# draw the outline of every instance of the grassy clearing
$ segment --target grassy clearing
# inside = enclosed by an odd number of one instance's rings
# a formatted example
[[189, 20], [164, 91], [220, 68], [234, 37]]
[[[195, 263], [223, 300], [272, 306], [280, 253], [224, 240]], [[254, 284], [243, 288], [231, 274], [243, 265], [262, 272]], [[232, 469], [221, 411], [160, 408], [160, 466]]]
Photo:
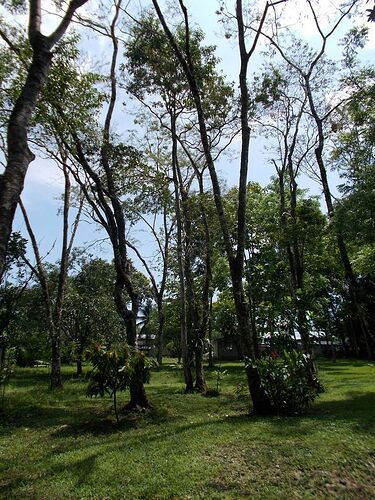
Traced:
[[[152, 414], [130, 415], [123, 419], [120, 428], [116, 427], [109, 399], [89, 399], [85, 397], [85, 381], [75, 380], [70, 367], [64, 368], [65, 390], [57, 393], [48, 392], [48, 372], [44, 369], [19, 369], [15, 375], [7, 392], [7, 411], [0, 424], [0, 498], [51, 499], [223, 498], [288, 499], [308, 498], [375, 499], [375, 366], [364, 362], [339, 361], [335, 364], [327, 362], [320, 363], [321, 377], [327, 390], [304, 417], [249, 418], [246, 398], [235, 396], [235, 386], [244, 380], [242, 366], [234, 363], [221, 364], [229, 373], [222, 383], [222, 395], [217, 398], [181, 394], [183, 385], [179, 368], [171, 361], [160, 371], [154, 373], [147, 392], [155, 407]], [[216, 376], [209, 372], [212, 387]], [[127, 402], [125, 393], [121, 402]]]

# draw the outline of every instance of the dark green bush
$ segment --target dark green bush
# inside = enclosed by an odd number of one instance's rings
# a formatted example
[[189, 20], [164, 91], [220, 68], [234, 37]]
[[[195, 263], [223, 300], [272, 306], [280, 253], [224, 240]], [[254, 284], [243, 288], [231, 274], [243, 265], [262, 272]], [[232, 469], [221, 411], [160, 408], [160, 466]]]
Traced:
[[318, 379], [313, 361], [309, 355], [296, 350], [288, 351], [284, 350], [280, 355], [271, 354], [251, 362], [257, 367], [263, 388], [270, 400], [275, 413], [280, 414], [294, 414], [303, 412], [309, 405], [324, 389]]
[[154, 362], [148, 358], [142, 353], [125, 345], [118, 349], [108, 349], [101, 345], [96, 345], [93, 350], [91, 357], [93, 365], [93, 371], [89, 374], [90, 380], [87, 389], [87, 396], [103, 396], [107, 393], [113, 400], [114, 407], [117, 423], [119, 423], [117, 404], [117, 392], [124, 391], [129, 388], [133, 379], [141, 380], [145, 383], [149, 382], [150, 376], [150, 369]]

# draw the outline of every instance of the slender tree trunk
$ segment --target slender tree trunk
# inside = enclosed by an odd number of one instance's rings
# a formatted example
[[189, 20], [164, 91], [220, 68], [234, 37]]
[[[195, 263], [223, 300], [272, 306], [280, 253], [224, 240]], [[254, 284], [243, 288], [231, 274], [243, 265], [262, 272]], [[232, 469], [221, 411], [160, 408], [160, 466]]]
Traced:
[[157, 357], [157, 361], [160, 367], [162, 364], [163, 353], [164, 341], [163, 335], [164, 333], [164, 327], [165, 319], [162, 300], [158, 300], [157, 309], [158, 307], [158, 324]]
[[61, 365], [61, 354], [60, 350], [61, 344], [61, 320], [65, 295], [66, 282], [68, 271], [69, 257], [79, 220], [80, 210], [71, 237], [71, 241], [69, 245], [69, 213], [70, 205], [71, 185], [68, 171], [66, 163], [66, 155], [61, 151], [61, 156], [63, 163], [63, 169], [65, 184], [63, 210], [63, 236], [59, 274], [55, 306], [53, 312], [53, 323], [51, 333], [51, 352], [52, 356], [51, 377], [51, 389], [55, 389], [62, 388]]
[[3, 367], [5, 359], [6, 353], [6, 343], [4, 340], [0, 339], [0, 371], [2, 367]]
[[19, 205], [23, 215], [25, 223], [32, 245], [36, 262], [36, 269], [27, 261], [26, 261], [31, 267], [38, 279], [42, 290], [46, 315], [51, 345], [51, 370], [50, 389], [59, 389], [63, 387], [61, 375], [60, 337], [60, 332], [58, 327], [56, 327], [55, 322], [52, 299], [50, 291], [49, 279], [41, 258], [35, 235], [33, 231], [24, 206], [21, 200], [19, 200]]
[[[201, 318], [198, 330], [198, 337], [196, 343], [195, 353], [196, 375], [195, 389], [200, 392], [204, 393], [207, 389], [204, 371], [203, 360], [205, 341], [209, 327], [211, 310], [210, 305], [210, 290], [212, 278], [211, 259], [211, 240], [210, 229], [203, 201], [204, 192], [203, 177], [203, 173], [198, 172], [196, 168], [199, 185], [199, 208], [204, 230], [205, 264], [204, 280], [201, 299], [202, 307]], [[210, 353], [212, 363], [212, 352], [211, 355]]]
[[160, 367], [162, 362], [164, 343], [164, 327], [165, 323], [164, 306], [163, 300], [164, 296], [167, 278], [169, 261], [169, 254], [170, 240], [173, 224], [168, 228], [167, 208], [164, 204], [163, 222], [164, 230], [164, 250], [163, 252], [160, 246], [161, 253], [163, 257], [163, 268], [162, 277], [160, 285], [159, 292], [157, 292], [157, 286], [155, 286], [155, 290], [157, 298], [158, 308], [158, 318], [159, 322], [158, 327], [158, 347], [157, 360]]
[[61, 341], [59, 333], [53, 328], [52, 334], [51, 345], [51, 379], [50, 386], [51, 390], [63, 388], [61, 373], [61, 352], [60, 345]]
[[77, 348], [76, 370], [76, 376], [78, 377], [82, 377], [83, 373], [82, 367], [83, 347], [82, 335], [80, 334], [79, 336]]
[[177, 168], [177, 150], [176, 127], [176, 119], [172, 111], [171, 118], [172, 142], [172, 154], [173, 176], [176, 212], [177, 238], [177, 253], [180, 287], [180, 301], [181, 305], [180, 314], [181, 342], [181, 350], [185, 383], [185, 392], [193, 392], [193, 380], [191, 370], [191, 356], [189, 346], [189, 342], [187, 320], [187, 305], [186, 290], [184, 258], [183, 227], [179, 182]]
[[114, 390], [113, 395], [113, 401], [115, 414], [117, 426], [120, 423], [119, 418], [117, 404], [117, 392], [118, 391]]
[[82, 355], [80, 352], [78, 355], [77, 353], [76, 370], [76, 376], [78, 377], [82, 377], [83, 373], [82, 364]]
[[209, 359], [208, 364], [209, 368], [213, 368], [214, 364], [213, 358], [212, 329], [212, 311], [213, 299], [212, 294], [210, 294], [209, 303], [209, 308], [208, 329], [209, 349]]
[[[238, 331], [244, 353], [253, 359], [255, 355], [253, 340], [250, 334], [248, 307], [243, 288], [243, 269], [246, 223], [246, 196], [248, 157], [250, 130], [248, 124], [248, 96], [246, 80], [246, 73], [248, 61], [255, 48], [262, 27], [264, 23], [268, 7], [268, 2], [251, 50], [247, 52], [245, 46], [244, 29], [242, 13], [242, 2], [237, 0], [236, 7], [241, 57], [240, 85], [241, 89], [241, 121], [243, 142], [242, 146], [239, 191], [237, 245], [236, 257], [233, 252], [232, 241], [225, 216], [220, 186], [211, 150], [201, 96], [190, 51], [190, 36], [187, 10], [182, 0], [178, 0], [184, 16], [186, 39], [186, 54], [183, 54], [167, 24], [161, 11], [157, 0], [152, 0], [154, 6], [161, 23], [171, 45], [185, 73], [196, 108], [201, 140], [207, 166], [210, 174], [216, 208], [219, 221], [221, 227], [232, 278], [232, 287], [238, 324]], [[266, 396], [260, 384], [256, 384], [256, 380], [253, 384], [248, 384], [255, 411], [260, 411], [265, 405]], [[252, 373], [251, 369], [248, 375]]]
[[250, 317], [251, 333], [255, 350], [255, 356], [258, 357], [259, 355], [259, 347], [258, 332], [256, 320], [256, 304], [252, 292], [251, 288], [252, 284], [250, 278], [247, 279], [248, 285], [248, 291], [249, 311]]
[[290, 288], [293, 301], [297, 316], [298, 331], [300, 335], [303, 350], [311, 354], [312, 352], [310, 340], [306, 322], [306, 312], [301, 301], [299, 296], [303, 290], [304, 282], [304, 271], [303, 264], [301, 260], [297, 234], [297, 185], [294, 179], [294, 170], [289, 159], [288, 171], [289, 169], [290, 203], [290, 223], [288, 220], [285, 191], [284, 166], [278, 171], [279, 181], [280, 207], [280, 222], [283, 229], [283, 236], [284, 244], [288, 258], [290, 273]]
[[[189, 201], [188, 193], [184, 185], [178, 159], [177, 151], [176, 116], [174, 115], [171, 122], [172, 140], [174, 144], [174, 163], [177, 179], [177, 184], [180, 196], [180, 211], [182, 234], [183, 235], [181, 243], [183, 247], [182, 256], [183, 260], [185, 289], [186, 311], [186, 319], [187, 337], [188, 345], [187, 349], [190, 366], [192, 363], [192, 354], [190, 345], [194, 342], [194, 352], [196, 375], [195, 389], [201, 392], [205, 392], [205, 385], [203, 363], [203, 355], [202, 342], [199, 335], [200, 328], [196, 303], [194, 283], [192, 272], [192, 260], [191, 258], [192, 234]], [[186, 388], [186, 392], [191, 392], [190, 381]], [[193, 376], [189, 374], [189, 378]]]
[[[199, 210], [204, 230], [204, 259], [205, 267], [200, 306], [198, 311], [197, 302], [195, 296], [194, 283], [191, 270], [190, 242], [192, 238], [191, 235], [191, 223], [187, 192], [180, 188], [185, 225], [185, 274], [187, 277], [187, 296], [191, 297], [188, 303], [188, 307], [191, 312], [189, 316], [188, 324], [190, 324], [194, 331], [190, 338], [194, 338], [195, 345], [194, 350], [196, 375], [195, 390], [202, 393], [206, 392], [206, 386], [203, 362], [205, 340], [207, 336], [208, 325], [210, 320], [210, 288], [212, 279], [211, 260], [211, 238], [209, 225], [203, 199], [204, 193], [203, 171], [200, 171], [194, 159], [184, 147], [184, 150], [187, 154], [193, 167], [199, 186]], [[182, 178], [181, 173], [178, 168], [178, 177], [180, 186], [182, 186]]]

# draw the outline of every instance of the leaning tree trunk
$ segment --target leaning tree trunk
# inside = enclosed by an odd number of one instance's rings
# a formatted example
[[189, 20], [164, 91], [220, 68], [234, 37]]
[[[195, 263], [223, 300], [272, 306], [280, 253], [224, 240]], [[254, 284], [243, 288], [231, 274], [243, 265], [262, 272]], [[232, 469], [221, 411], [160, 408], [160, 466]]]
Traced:
[[34, 156], [28, 146], [28, 129], [40, 93], [46, 81], [52, 58], [52, 49], [64, 34], [68, 27], [76, 10], [88, 0], [71, 0], [59, 24], [54, 32], [47, 37], [41, 34], [42, 13], [41, 8], [41, 2], [34, 0], [29, 0], [29, 24], [28, 29], [29, 41], [33, 51], [32, 60], [27, 72], [26, 80], [16, 101], [8, 122], [7, 141], [7, 164], [4, 172], [0, 177], [0, 282], [3, 275], [8, 242], [10, 237], [15, 212], [19, 198], [23, 189], [24, 182], [28, 167]]
[[4, 271], [5, 257], [9, 238], [11, 233], [13, 220], [18, 201], [22, 191], [28, 166], [35, 157], [28, 147], [28, 129], [36, 103], [42, 88], [46, 80], [52, 56], [45, 38], [41, 35], [39, 42], [35, 47], [32, 60], [24, 86], [17, 100], [8, 121], [7, 144], [7, 164], [4, 172], [0, 177], [0, 281]]

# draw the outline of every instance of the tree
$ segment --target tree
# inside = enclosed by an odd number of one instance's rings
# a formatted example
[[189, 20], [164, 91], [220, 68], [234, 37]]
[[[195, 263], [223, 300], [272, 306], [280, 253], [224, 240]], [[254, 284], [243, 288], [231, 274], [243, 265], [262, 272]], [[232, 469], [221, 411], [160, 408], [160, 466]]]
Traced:
[[92, 356], [93, 370], [90, 375], [90, 381], [87, 390], [88, 396], [95, 396], [99, 395], [103, 397], [107, 393], [113, 400], [114, 408], [117, 424], [119, 424], [119, 419], [117, 405], [117, 392], [126, 390], [131, 387], [134, 379], [141, 379], [143, 384], [149, 382], [150, 376], [150, 369], [152, 362], [146, 358], [144, 354], [134, 349], [129, 348], [127, 345], [120, 349], [109, 350], [97, 344]]
[[[132, 36], [126, 45], [127, 64], [125, 66], [129, 74], [127, 84], [128, 89], [149, 111], [156, 119], [162, 130], [170, 136], [171, 146], [170, 159], [173, 185], [177, 238], [177, 255], [181, 302], [181, 341], [184, 373], [187, 393], [194, 389], [204, 392], [205, 388], [203, 365], [203, 341], [207, 332], [209, 308], [208, 300], [210, 272], [209, 232], [204, 233], [207, 249], [205, 257], [206, 278], [202, 296], [203, 300], [203, 307], [200, 315], [197, 294], [193, 280], [192, 227], [190, 201], [190, 190], [195, 175], [198, 179], [200, 190], [203, 194], [203, 173], [198, 166], [201, 159], [197, 160], [191, 150], [193, 133], [197, 126], [195, 112], [185, 75], [178, 62], [165, 34], [153, 16], [146, 16], [135, 25], [132, 31]], [[227, 118], [229, 98], [232, 92], [230, 87], [214, 69], [217, 61], [213, 53], [213, 47], [202, 46], [202, 32], [192, 31], [189, 41], [190, 51], [196, 65], [199, 82], [206, 96], [205, 108], [214, 138], [214, 132], [220, 137]], [[175, 35], [180, 45], [185, 46], [185, 35], [183, 29], [177, 28]], [[195, 355], [196, 380], [194, 385], [191, 369], [193, 354]], [[201, 204], [201, 213], [204, 220], [204, 206]], [[186, 166], [185, 155], [191, 164]], [[194, 342], [194, 354], [191, 346]]]
[[338, 226], [348, 244], [348, 250], [358, 282], [358, 299], [362, 312], [364, 320], [368, 328], [368, 338], [363, 336], [357, 340], [357, 350], [363, 353], [370, 350], [373, 357], [375, 346], [373, 308], [373, 294], [370, 289], [375, 276], [374, 259], [374, 242], [375, 199], [374, 170], [375, 163], [374, 92], [374, 70], [369, 67], [354, 73], [344, 80], [345, 87], [352, 97], [342, 111], [340, 124], [335, 135], [338, 139], [335, 143], [332, 159], [344, 182], [340, 187], [342, 197], [335, 205]]
[[[237, 30], [240, 58], [240, 73], [239, 77], [241, 109], [240, 113], [241, 129], [241, 151], [237, 219], [237, 228], [235, 241], [236, 247], [234, 251], [224, 210], [220, 186], [211, 149], [204, 105], [204, 101], [194, 61], [190, 49], [190, 30], [188, 13], [183, 1], [179, 0], [186, 40], [184, 49], [182, 49], [166, 22], [157, 0], [153, 0], [153, 4], [164, 30], [188, 81], [192, 98], [194, 102], [197, 114], [201, 141], [208, 170], [210, 175], [215, 203], [224, 241], [231, 274], [232, 287], [240, 337], [244, 353], [252, 358], [256, 357], [256, 347], [250, 334], [248, 303], [246, 299], [243, 287], [244, 263], [244, 248], [245, 242], [247, 181], [250, 132], [248, 117], [250, 103], [247, 82], [247, 73], [249, 61], [256, 48], [262, 28], [266, 20], [268, 9], [282, 2], [271, 4], [267, 1], [251, 46], [248, 50], [246, 46], [242, 1], [236, 0], [236, 16]], [[254, 364], [249, 363], [247, 369], [249, 388], [253, 403], [254, 412], [265, 413], [269, 412], [269, 400], [261, 386], [258, 372]]]
[[[122, 198], [127, 177], [123, 165], [140, 163], [142, 159], [141, 155], [136, 149], [121, 142], [112, 129], [112, 121], [117, 99], [118, 88], [117, 83], [118, 41], [116, 30], [121, 10], [121, 0], [116, 3], [107, 33], [112, 49], [108, 80], [110, 88], [108, 98], [109, 102], [105, 114], [103, 127], [99, 124], [93, 111], [100, 109], [101, 100], [88, 99], [86, 112], [90, 110], [91, 115], [87, 124], [81, 121], [71, 123], [69, 115], [60, 107], [55, 108], [59, 120], [56, 135], [70, 159], [70, 171], [81, 188], [91, 212], [93, 219], [101, 225], [108, 235], [112, 247], [116, 277], [113, 294], [117, 310], [125, 325], [128, 345], [135, 348], [137, 335], [136, 323], [140, 298], [132, 279], [133, 268], [129, 259], [126, 235], [126, 216]], [[142, 380], [133, 379], [130, 388], [131, 401], [129, 407], [147, 407], [148, 403]], [[91, 87], [88, 94], [95, 94], [96, 90]], [[77, 75], [75, 80], [78, 85], [80, 80]], [[134, 377], [139, 373], [135, 370]]]
[[[146, 132], [144, 141], [138, 144], [138, 149], [144, 148], [144, 155], [148, 158], [138, 165], [136, 172], [132, 173], [137, 180], [132, 187], [128, 186], [128, 198], [125, 202], [127, 218], [131, 221], [131, 227], [136, 227], [140, 222], [156, 244], [157, 250], [151, 257], [147, 257], [143, 254], [139, 244], [135, 242], [130, 233], [127, 238], [127, 246], [133, 250], [140, 261], [150, 279], [153, 292], [153, 297], [157, 306], [158, 321], [157, 330], [157, 361], [161, 366], [164, 343], [164, 326], [165, 322], [164, 307], [164, 297], [166, 290], [167, 277], [170, 263], [170, 249], [175, 223], [172, 206], [173, 202], [172, 196], [169, 190], [169, 167], [165, 152], [166, 148], [165, 139], [155, 131], [151, 130]], [[143, 127], [147, 124], [143, 122]]]
[[23, 216], [34, 254], [35, 260], [35, 266], [25, 257], [23, 258], [39, 282], [43, 291], [44, 302], [51, 344], [51, 381], [50, 385], [51, 389], [55, 389], [62, 388], [61, 367], [61, 351], [60, 347], [61, 341], [61, 323], [70, 258], [76, 233], [78, 228], [81, 214], [83, 199], [81, 198], [76, 216], [69, 235], [69, 213], [71, 206], [71, 182], [65, 156], [62, 152], [61, 157], [62, 170], [64, 175], [64, 186], [63, 207], [62, 211], [63, 217], [61, 256], [58, 273], [57, 284], [52, 285], [41, 256], [36, 237], [33, 231], [26, 209], [21, 200], [19, 200], [19, 205], [22, 212]]
[[[315, 159], [319, 174], [319, 179], [321, 184], [329, 218], [332, 224], [332, 228], [335, 232], [337, 244], [348, 287], [353, 327], [356, 331], [356, 336], [364, 338], [368, 356], [372, 356], [369, 347], [369, 332], [361, 311], [358, 296], [358, 285], [349, 256], [347, 246], [340, 228], [336, 221], [334, 204], [328, 177], [325, 151], [327, 144], [327, 128], [335, 112], [343, 103], [341, 99], [334, 101], [327, 101], [323, 92], [324, 85], [332, 86], [332, 70], [335, 65], [326, 58], [327, 44], [346, 18], [354, 12], [360, 0], [352, 0], [343, 4], [342, 8], [338, 8], [335, 14], [335, 19], [331, 21], [326, 29], [322, 29], [322, 22], [317, 9], [310, 0], [307, 0], [308, 10], [317, 32], [319, 39], [319, 46], [317, 50], [299, 41], [294, 40], [293, 46], [286, 50], [278, 36], [271, 36], [263, 32], [263, 36], [267, 39], [275, 50], [288, 65], [291, 71], [297, 73], [301, 79], [302, 86], [308, 103], [309, 109], [316, 133], [316, 145], [314, 149]], [[354, 44], [358, 44], [358, 37], [354, 37]], [[326, 78], [331, 73], [330, 79]]]
[[70, 277], [65, 302], [64, 312], [62, 318], [62, 328], [64, 332], [65, 341], [73, 351], [76, 359], [77, 367], [76, 376], [82, 376], [82, 363], [85, 351], [94, 343], [104, 344], [109, 347], [125, 341], [126, 337], [124, 333], [123, 323], [118, 316], [113, 299], [113, 283], [115, 279], [114, 266], [100, 258], [89, 259], [83, 258], [77, 273]]
[[[28, 130], [36, 104], [47, 78], [53, 55], [53, 50], [55, 46], [65, 33], [77, 9], [85, 4], [87, 0], [73, 0], [69, 3], [60, 23], [52, 34], [48, 36], [44, 35], [41, 30], [42, 22], [42, 9], [41, 0], [30, 0], [29, 10], [28, 40], [32, 50], [32, 60], [28, 66], [26, 79], [21, 89], [8, 120], [7, 145], [7, 164], [4, 172], [0, 177], [0, 281], [3, 275], [8, 242], [10, 237], [14, 215], [23, 187], [25, 178], [29, 164], [34, 159], [34, 155], [29, 148], [28, 141]], [[1, 28], [0, 36], [8, 45], [11, 50], [19, 50], [12, 43], [8, 37], [5, 30]]]
[[260, 122], [260, 133], [265, 135], [268, 141], [267, 148], [271, 155], [269, 160], [273, 165], [277, 173], [279, 197], [279, 219], [282, 230], [282, 245], [288, 258], [290, 273], [290, 291], [296, 313], [298, 328], [304, 350], [311, 353], [311, 344], [307, 326], [305, 304], [302, 298], [304, 291], [305, 262], [303, 247], [303, 240], [297, 214], [298, 210], [297, 202], [298, 192], [297, 178], [304, 163], [308, 160], [315, 145], [315, 138], [311, 133], [308, 120], [305, 119], [307, 99], [295, 75], [288, 71], [288, 67], [278, 66], [270, 63], [265, 67], [265, 71], [254, 87], [255, 99], [258, 105], [253, 119]]

